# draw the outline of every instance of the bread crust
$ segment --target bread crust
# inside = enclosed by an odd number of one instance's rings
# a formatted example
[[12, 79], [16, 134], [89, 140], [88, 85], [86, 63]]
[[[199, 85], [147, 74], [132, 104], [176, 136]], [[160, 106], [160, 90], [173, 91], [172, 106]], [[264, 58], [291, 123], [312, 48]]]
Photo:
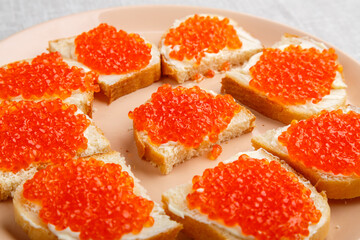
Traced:
[[157, 235], [150, 238], [145, 239], [148, 240], [175, 240], [179, 232], [183, 228], [182, 225], [178, 224], [177, 227], [174, 228], [169, 231], [161, 233]]
[[145, 68], [138, 71], [126, 78], [121, 78], [114, 84], [110, 85], [103, 82], [98, 82], [103, 92], [108, 98], [108, 102], [109, 104], [120, 97], [135, 91], [142, 88], [146, 87], [159, 80], [161, 76], [161, 65], [159, 61], [157, 64], [149, 65]]
[[[221, 83], [222, 85], [221, 90], [223, 93], [227, 93], [231, 95], [242, 103], [249, 107], [270, 118], [277, 120], [286, 124], [290, 124], [293, 119], [300, 120], [307, 119], [315, 113], [306, 109], [302, 110], [297, 109], [293, 109], [294, 105], [284, 105], [276, 102], [270, 99], [263, 93], [249, 86], [247, 78], [249, 76], [250, 78], [250, 73], [246, 72], [243, 72], [237, 76], [233, 74], [228, 74], [223, 78]], [[346, 97], [342, 97], [336, 104], [334, 103], [325, 109], [336, 109], [344, 106], [346, 101]], [[281, 41], [293, 41], [301, 38], [297, 36], [289, 34], [284, 34], [283, 38], [278, 44], [283, 42]], [[340, 74], [342, 79], [344, 80], [344, 76], [342, 72]]]
[[232, 95], [236, 99], [240, 102], [264, 115], [273, 119], [278, 120], [284, 123], [290, 123], [294, 119], [303, 119], [308, 117], [291, 112], [283, 106], [267, 98], [254, 90], [247, 87], [241, 84], [234, 79], [226, 76], [221, 81], [222, 86], [221, 88], [221, 92]]
[[14, 192], [19, 185], [24, 181], [27, 179], [31, 178], [38, 170], [37, 166], [33, 166], [35, 165], [33, 164], [30, 166], [25, 170], [20, 170], [19, 172], [15, 174], [11, 172], [5, 172], [0, 170], [0, 179], [1, 177], [0, 184], [0, 201], [2, 201], [6, 200], [11, 197]]
[[[171, 78], [175, 80], [179, 83], [183, 83], [186, 81], [193, 80], [196, 74], [200, 74], [205, 75], [209, 68], [207, 64], [201, 63], [199, 65], [193, 66], [193, 68], [186, 70], [182, 70], [173, 65], [169, 63], [162, 54], [161, 60], [162, 68], [162, 74]], [[214, 59], [215, 67], [209, 69], [221, 72], [222, 70], [221, 68], [224, 63], [230, 63], [231, 68], [239, 66], [248, 60], [252, 56], [257, 53], [263, 49], [258, 49], [247, 51], [242, 55], [236, 58], [232, 59], [223, 59], [225, 60], [218, 59]]]
[[[290, 124], [293, 119], [300, 120], [306, 119], [313, 115], [311, 112], [307, 112], [305, 111], [301, 112], [297, 112], [293, 111], [289, 108], [274, 101], [268, 98], [262, 93], [246, 86], [245, 86], [239, 81], [231, 77], [225, 76], [221, 82], [222, 86], [220, 91], [231, 95], [236, 99], [245, 105], [270, 118], [277, 120], [286, 124]], [[345, 97], [340, 104], [333, 107], [338, 108], [345, 105], [346, 99]]]
[[[83, 103], [78, 104], [72, 101], [72, 95], [69, 97], [61, 100], [68, 104], [72, 104], [76, 105], [78, 109], [79, 109], [86, 114], [91, 118], [92, 116], [92, 111], [94, 96], [94, 91], [88, 91], [80, 93], [84, 96], [84, 98], [82, 102], [86, 102], [85, 104]], [[20, 96], [6, 100], [11, 101], [15, 101], [22, 100], [33, 101], [50, 100], [55, 98], [57, 97], [44, 97], [32, 99], [24, 99]], [[26, 60], [21, 60], [13, 62], [14, 63], [29, 62], [33, 59], [24, 59]], [[76, 91], [72, 93], [75, 94], [80, 94]], [[3, 65], [2, 68], [7, 66], [8, 65]], [[0, 100], [0, 102], [2, 101], [4, 100]], [[63, 60], [66, 61], [66, 59]]]
[[181, 83], [185, 81], [180, 77], [181, 73], [174, 67], [168, 64], [164, 56], [162, 54], [161, 56], [161, 67], [162, 75], [167, 76], [173, 79], [179, 83]]
[[216, 229], [207, 224], [197, 221], [194, 219], [184, 215], [184, 219], [174, 214], [171, 211], [170, 212], [166, 203], [170, 201], [167, 197], [163, 196], [162, 199], [163, 204], [164, 202], [164, 207], [163, 207], [167, 215], [169, 215], [171, 219], [180, 223], [183, 225], [183, 230], [182, 230], [185, 234], [193, 239], [202, 240], [210, 240], [208, 239], [217, 240], [229, 240], [229, 238], [222, 232], [218, 230], [220, 229]]
[[93, 108], [94, 92], [86, 92], [86, 96], [88, 104], [82, 105], [83, 106], [79, 106], [77, 107], [81, 110], [91, 118], [92, 118]]
[[[16, 199], [15, 197], [13, 202], [14, 210], [14, 215], [16, 223], [24, 230], [31, 240], [59, 240], [47, 227], [42, 221], [34, 220], [39, 217], [34, 217], [34, 213], [27, 212], [22, 206], [26, 204], [24, 198], [22, 198], [17, 194]], [[143, 240], [170, 240], [175, 239], [179, 232], [182, 228], [182, 224], [177, 224], [176, 226], [168, 231], [160, 233], [157, 235]], [[37, 228], [31, 225], [31, 223], [24, 218], [24, 214], [29, 218], [39, 223], [41, 227]]]
[[[62, 99], [62, 101], [68, 104], [72, 104], [76, 105], [76, 107], [91, 118], [92, 117], [93, 105], [94, 96], [94, 92], [90, 91], [86, 92], [83, 92], [82, 94], [84, 98], [83, 100], [87, 102], [85, 104], [79, 103], [81, 104], [78, 104], [72, 101], [72, 96], [71, 96], [68, 98]], [[51, 97], [49, 98], [43, 97], [39, 99], [8, 99], [8, 101], [19, 101], [17, 100], [32, 101], [51, 100], [55, 98]], [[1, 103], [3, 101], [1, 100], [0, 100]]]
[[[160, 54], [156, 46], [152, 45], [151, 53], [152, 57], [148, 65], [141, 69], [137, 71], [133, 71], [128, 73], [123, 74], [99, 75], [99, 83], [101, 90], [108, 99], [109, 104], [114, 101], [120, 97], [150, 85], [156, 81], [160, 80], [161, 74], [161, 67]], [[65, 58], [69, 58], [77, 62], [77, 57], [75, 51], [75, 37], [68, 37], [70, 38], [65, 38], [49, 41], [49, 46], [48, 51], [53, 52], [58, 51]], [[112, 84], [107, 83], [107, 77], [115, 78], [111, 80], [112, 83], [116, 78], [116, 81]]]
[[[239, 66], [249, 59], [253, 55], [261, 51], [262, 51], [263, 47], [260, 42], [258, 47], [244, 50], [238, 49], [234, 50], [231, 56], [223, 57], [218, 54], [214, 57], [208, 62], [201, 61], [200, 64], [194, 64], [190, 66], [183, 65], [179, 67], [169, 62], [166, 56], [164, 56], [162, 48], [166, 47], [163, 44], [165, 37], [172, 27], [162, 35], [160, 40], [159, 47], [161, 54], [161, 61], [162, 75], [167, 76], [175, 80], [179, 83], [184, 83], [185, 81], [194, 80], [195, 74], [200, 74], [204, 75], [209, 69], [216, 71], [222, 71], [222, 67], [224, 63], [229, 63], [231, 67]], [[230, 19], [232, 25], [236, 28], [240, 28], [235, 21]], [[259, 41], [250, 35], [249, 35], [254, 40]], [[186, 17], [182, 20], [184, 21], [188, 18]], [[236, 52], [240, 50], [242, 52]]]
[[[175, 165], [179, 164], [192, 157], [194, 157], [202, 154], [202, 153], [210, 151], [211, 147], [216, 144], [208, 141], [203, 141], [199, 147], [195, 149], [193, 148], [187, 148], [183, 151], [174, 155], [170, 156], [166, 156], [160, 152], [158, 147], [153, 144], [146, 139], [140, 136], [140, 132], [136, 130], [135, 126], [133, 124], [134, 137], [138, 152], [139, 157], [147, 161], [151, 162], [155, 166], [159, 167], [161, 173], [165, 175], [170, 173]], [[240, 113], [244, 115], [244, 121], [248, 122], [249, 127], [240, 126], [235, 130], [231, 130], [225, 129], [219, 137], [217, 144], [250, 132], [254, 129], [255, 125], [255, 121], [256, 117], [247, 109], [243, 106]]]
[[348, 199], [358, 197], [360, 196], [360, 178], [355, 176], [338, 176], [331, 174], [325, 173], [318, 170], [306, 167], [302, 162], [295, 161], [291, 159], [288, 155], [275, 148], [268, 143], [262, 136], [254, 136], [251, 141], [254, 148], [257, 149], [262, 148], [286, 161], [290, 166], [300, 173], [312, 183], [316, 187], [319, 192], [324, 191], [329, 199]]
[[[182, 218], [172, 213], [168, 208], [168, 204], [169, 200], [166, 196], [162, 196], [162, 202], [165, 203], [163, 207], [167, 215], [169, 215], [171, 219], [180, 223], [184, 226], [182, 231], [188, 236], [194, 239], [201, 240], [210, 240], [208, 239], [217, 240], [247, 240], [247, 238], [237, 237], [214, 226], [204, 223], [198, 221], [193, 218], [186, 216]], [[318, 240], [325, 239], [328, 233], [330, 225], [330, 212], [326, 212], [329, 216], [326, 221], [322, 228], [321, 228], [314, 234], [308, 239], [312, 240]], [[326, 201], [325, 193], [322, 195]]]
[[[31, 164], [27, 169], [21, 170], [17, 173], [7, 172], [0, 170], [0, 201], [5, 200], [12, 196], [17, 187], [25, 181], [30, 178], [39, 170], [46, 167], [49, 164]], [[110, 144], [103, 134], [100, 128], [99, 128], [92, 122], [88, 128], [93, 128], [89, 130], [88, 147], [87, 149], [83, 149], [77, 152], [76, 157], [86, 157], [90, 156], [94, 154], [101, 154], [110, 152], [111, 150]], [[92, 141], [91, 138], [96, 138], [96, 141]]]
[[[21, 226], [28, 235], [30, 239], [37, 240], [37, 239], [44, 240], [54, 240], [59, 239], [54, 233], [50, 231], [47, 225], [38, 216], [39, 212], [39, 208], [35, 205], [23, 197], [23, 186], [21, 185], [16, 191], [14, 195], [13, 202], [15, 219], [17, 223]], [[161, 232], [151, 237], [145, 238], [140, 238], [143, 240], [161, 240], [176, 239], [178, 232], [182, 229], [182, 225], [172, 221], [167, 217], [161, 209], [158, 204], [155, 203], [154, 209], [153, 211], [159, 213], [156, 215], [154, 215], [155, 221], [159, 220], [161, 223], [161, 227], [166, 227], [166, 231]], [[94, 158], [106, 162], [110, 162], [118, 164], [122, 166], [123, 171], [127, 171], [130, 176], [134, 178], [133, 174], [131, 172], [129, 167], [125, 165], [125, 161], [120, 159], [121, 157], [119, 153], [113, 151], [105, 154], [98, 154], [91, 156], [85, 159]], [[136, 194], [148, 198], [145, 189], [139, 185], [138, 180], [134, 179], [136, 191]], [[164, 221], [164, 216], [166, 216], [166, 221]], [[167, 225], [164, 226], [165, 222]], [[172, 225], [168, 225], [170, 223]]]
[[[25, 203], [25, 199], [21, 196], [23, 194], [17, 193], [16, 193], [13, 200], [14, 214], [15, 220], [18, 225], [22, 228], [29, 237], [32, 240], [56, 240], [58, 239], [47, 227], [42, 221], [36, 221], [36, 217], [35, 219], [34, 213], [31, 212], [27, 212], [23, 207]], [[38, 222], [36, 223], [40, 226], [37, 228], [31, 225], [31, 223], [24, 218], [24, 214], [25, 215], [32, 220]]]
[[[192, 211], [192, 215], [186, 214], [182, 217], [175, 214], [171, 211], [169, 207], [170, 203], [175, 205], [179, 203], [176, 202], [180, 202], [187, 201], [184, 199], [179, 199], [179, 196], [184, 197], [190, 192], [191, 188], [191, 183], [189, 183], [179, 187], [175, 190], [183, 191], [183, 193], [178, 196], [175, 196], [174, 193], [168, 192], [163, 193], [162, 197], [162, 201], [164, 205], [165, 212], [174, 220], [180, 222], [184, 227], [183, 232], [189, 236], [195, 239], [208, 240], [206, 239], [223, 240], [244, 240], [249, 239], [244, 236], [236, 236], [230, 232], [220, 228], [214, 224], [210, 224], [196, 220], [198, 219], [194, 214], [200, 214], [200, 213]], [[267, 153], [268, 157], [266, 158], [272, 159], [281, 163], [284, 168], [291, 172], [295, 173], [299, 178], [305, 182], [306, 187], [315, 193], [314, 201], [318, 201], [322, 204], [326, 204], [321, 216], [325, 217], [325, 221], [321, 227], [313, 234], [311, 235], [310, 240], [321, 240], [326, 238], [329, 229], [330, 221], [330, 207], [328, 206], [326, 194], [324, 192], [318, 193], [314, 187], [301, 175], [297, 174], [286, 162], [282, 161], [276, 157], [271, 155]], [[182, 208], [181, 206], [177, 211]]]
[[166, 163], [165, 158], [161, 153], [157, 152], [154, 148], [149, 142], [145, 141], [143, 141], [139, 134], [139, 132], [135, 129], [135, 125], [134, 127], [134, 137], [136, 144], [138, 152], [139, 157], [144, 160], [149, 161], [153, 163], [157, 166], [159, 166], [161, 172], [167, 172], [166, 169]]

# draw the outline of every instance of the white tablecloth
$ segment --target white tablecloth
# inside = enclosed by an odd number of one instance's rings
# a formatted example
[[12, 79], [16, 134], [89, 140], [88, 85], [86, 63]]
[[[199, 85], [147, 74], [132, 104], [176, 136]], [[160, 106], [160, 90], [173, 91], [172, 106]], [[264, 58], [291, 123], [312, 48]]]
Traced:
[[0, 40], [5, 38], [19, 31], [51, 19], [71, 14], [95, 9], [129, 5], [167, 4], [188, 5], [202, 6], [225, 9], [251, 14], [280, 22], [299, 29], [314, 35], [336, 46], [360, 62], [360, 1], [356, 0], [276, 0], [193, 0], [166, 0], [168, 1], [156, 0], [149, 1], [143, 0], [106, 0], [102, 1], [96, 0], [0, 0]]

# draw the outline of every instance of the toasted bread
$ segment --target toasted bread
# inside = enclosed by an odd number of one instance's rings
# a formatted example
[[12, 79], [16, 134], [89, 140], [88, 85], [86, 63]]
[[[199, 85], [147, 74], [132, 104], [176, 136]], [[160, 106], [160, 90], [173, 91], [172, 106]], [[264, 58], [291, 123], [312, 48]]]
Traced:
[[[139, 156], [145, 160], [149, 161], [156, 166], [159, 167], [162, 174], [167, 174], [171, 172], [174, 166], [183, 162], [191, 158], [202, 154], [209, 151], [215, 144], [220, 143], [252, 131], [255, 126], [255, 116], [250, 111], [234, 102], [240, 108], [239, 112], [234, 115], [229, 123], [224, 130], [218, 134], [218, 140], [215, 142], [210, 140], [208, 135], [202, 141], [198, 147], [187, 147], [177, 141], [169, 141], [165, 143], [157, 145], [151, 142], [147, 132], [137, 130], [134, 122], [134, 136]], [[166, 102], [161, 108], [172, 108], [172, 106], [166, 106]], [[189, 114], [188, 117], [191, 117], [192, 113], [183, 113], [185, 114]], [[179, 131], [180, 127], [174, 126]], [[167, 116], [161, 116], [165, 119]], [[200, 107], [198, 112], [201, 112]], [[210, 93], [213, 95], [216, 93]]]
[[[10, 171], [0, 170], [0, 201], [5, 200], [13, 195], [15, 190], [21, 183], [27, 179], [31, 178], [36, 171], [40, 168], [44, 168], [44, 164], [32, 164], [27, 168], [21, 170], [15, 173]], [[110, 151], [110, 143], [105, 137], [100, 129], [96, 127], [92, 120], [88, 117], [87, 117], [91, 122], [91, 123], [84, 132], [84, 136], [87, 140], [87, 148], [79, 150], [76, 157], [84, 157], [93, 155], [99, 153], [104, 153]], [[83, 114], [79, 109], [75, 114]]]
[[[247, 63], [240, 67], [227, 72], [225, 77], [222, 80], [222, 91], [231, 95], [242, 103], [270, 118], [289, 124], [294, 119], [298, 120], [305, 119], [314, 114], [321, 112], [321, 110], [331, 110], [336, 109], [345, 105], [346, 97], [346, 86], [344, 82], [343, 74], [337, 70], [335, 79], [331, 87], [330, 94], [325, 96], [317, 103], [308, 102], [305, 104], [289, 105], [285, 105], [271, 99], [265, 94], [254, 88], [249, 86], [249, 83], [252, 78], [249, 69], [257, 63], [263, 53], [258, 53], [251, 57]], [[272, 47], [282, 49], [287, 46], [292, 45], [299, 45], [305, 48], [313, 47], [320, 50], [327, 49], [325, 45], [307, 37], [298, 37], [290, 35], [284, 35], [279, 43], [277, 43]]]
[[[127, 73], [121, 74], [112, 74], [108, 75], [102, 74], [99, 75], [99, 82], [102, 92], [107, 96], [109, 104], [110, 103], [122, 96], [130, 93], [142, 88], [146, 87], [150, 85], [155, 81], [159, 81], [161, 74], [160, 53], [156, 46], [152, 43], [151, 52], [151, 59], [147, 66], [137, 71], [131, 71]], [[70, 37], [68, 38], [58, 39], [49, 42], [49, 51], [52, 52], [58, 51], [64, 58], [69, 58], [77, 62], [77, 56], [75, 52], [75, 37]]]
[[[195, 58], [190, 59], [190, 60], [185, 57], [182, 61], [172, 58], [169, 55], [172, 50], [176, 47], [165, 45], [165, 39], [170, 30], [176, 28], [188, 19], [195, 16], [191, 15], [179, 20], [176, 20], [171, 28], [164, 33], [160, 41], [159, 49], [161, 54], [162, 74], [170, 77], [174, 79], [179, 83], [182, 83], [189, 80], [194, 80], [197, 74], [205, 75], [207, 71], [211, 70], [216, 71], [222, 71], [224, 64], [228, 64], [229, 67], [238, 66], [245, 62], [253, 55], [263, 49], [262, 44], [239, 26], [235, 21], [230, 19], [229, 24], [235, 28], [242, 45], [239, 49], [231, 49], [226, 47], [217, 53], [205, 53], [205, 56], [201, 60], [200, 64], [196, 64]], [[203, 16], [218, 17], [221, 21], [225, 17], [205, 14], [201, 14], [198, 16]]]
[[[347, 176], [340, 174], [334, 174], [331, 172], [327, 172], [314, 168], [305, 166], [304, 163], [293, 160], [289, 155], [286, 147], [281, 144], [278, 140], [278, 138], [282, 133], [286, 131], [289, 126], [290, 125], [276, 129], [268, 130], [263, 134], [254, 136], [251, 141], [255, 149], [262, 148], [283, 159], [297, 171], [303, 175], [312, 182], [313, 185], [320, 191], [324, 191], [329, 199], [343, 199], [352, 198], [360, 196], [360, 177], [354, 174]], [[360, 113], [359, 108], [353, 106], [349, 106], [343, 111], [347, 111], [351, 110]]]
[[[197, 209], [189, 209], [186, 198], [188, 194], [192, 192], [192, 183], [185, 183], [187, 184], [180, 185], [163, 193], [162, 200], [166, 212], [170, 217], [183, 225], [183, 232], [194, 239], [235, 240], [255, 239], [253, 235], [244, 235], [241, 230], [241, 226], [227, 226], [221, 221], [213, 220], [209, 219], [208, 215], [202, 213]], [[325, 193], [318, 193], [314, 187], [305, 179], [301, 176], [298, 176], [299, 181], [309, 189], [312, 191], [310, 197], [313, 201], [315, 206], [322, 214], [318, 223], [308, 226], [309, 234], [306, 239], [325, 239], [329, 228], [330, 216], [330, 210]], [[241, 154], [246, 154], [251, 157], [261, 159], [265, 158], [271, 161], [279, 161], [281, 164], [287, 171], [295, 173], [286, 163], [282, 162], [276, 157], [261, 149], [255, 152], [249, 152], [239, 153], [235, 155], [228, 160], [224, 162], [224, 164], [237, 160]], [[300, 239], [305, 239], [304, 237]]]
[[[83, 112], [91, 117], [92, 115], [92, 104], [94, 97], [94, 90], [89, 90], [83, 91], [79, 89], [72, 91], [69, 97], [62, 98], [63, 101], [68, 104], [72, 104], [76, 105], [78, 109], [79, 109]], [[49, 100], [59, 98], [59, 96], [55, 94], [52, 95], [47, 93], [42, 96], [32, 96], [29, 98], [22, 95], [14, 96], [5, 100], [11, 101], [30, 100], [34, 101]], [[76, 67], [82, 69], [86, 72], [90, 71], [88, 68], [70, 59], [61, 59], [70, 67]], [[32, 59], [28, 59], [10, 63], [14, 64], [26, 62], [31, 63]], [[49, 79], [54, 82], [56, 81], [60, 82], [64, 80], [60, 78], [55, 79]], [[7, 69], [8, 64], [1, 68]], [[54, 89], [50, 89], [48, 90], [54, 91]], [[46, 77], [48, 75], [43, 75]], [[0, 102], [4, 100], [0, 100]], [[3, 83], [6, 84], [6, 82]]]
[[[70, 230], [64, 231], [59, 231], [43, 222], [39, 216], [40, 206], [33, 203], [22, 196], [23, 188], [21, 185], [16, 192], [13, 200], [16, 222], [21, 226], [31, 239], [47, 240], [52, 239], [62, 239], [66, 236], [66, 239], [79, 239], [77, 233]], [[154, 218], [154, 224], [150, 227], [145, 227], [137, 234], [126, 234], [121, 237], [122, 240], [138, 239], [141, 240], [155, 240], [174, 239], [181, 228], [181, 225], [169, 219], [169, 217], [165, 214], [163, 209], [156, 203], [150, 215]], [[108, 163], [113, 163], [120, 164], [122, 168], [122, 171], [126, 171], [134, 180], [135, 187], [134, 188], [134, 193], [139, 196], [149, 199], [145, 189], [140, 185], [139, 180], [136, 179], [131, 172], [130, 168], [126, 164], [124, 158], [117, 152], [109, 152], [109, 153], [92, 156], [94, 159]]]

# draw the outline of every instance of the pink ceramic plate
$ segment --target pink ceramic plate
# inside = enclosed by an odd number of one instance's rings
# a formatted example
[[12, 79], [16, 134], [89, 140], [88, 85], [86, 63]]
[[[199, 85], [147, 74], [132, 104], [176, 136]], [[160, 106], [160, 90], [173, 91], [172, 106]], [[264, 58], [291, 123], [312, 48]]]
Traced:
[[[174, 20], [195, 13], [211, 13], [226, 16], [235, 20], [256, 38], [260, 39], [265, 46], [269, 46], [280, 39], [282, 34], [287, 33], [303, 36], [308, 34], [292, 28], [261, 18], [235, 12], [214, 9], [178, 6], [140, 6], [135, 7], [124, 7], [99, 10], [73, 15], [43, 23], [14, 35], [0, 42], [0, 65], [14, 61], [33, 57], [45, 51], [49, 40], [72, 36], [88, 30], [103, 22], [110, 24], [127, 31], [139, 33], [152, 42], [158, 44], [160, 37], [167, 28], [171, 26]], [[123, 97], [108, 105], [102, 95], [97, 95], [94, 104], [94, 120], [110, 141], [113, 149], [121, 152], [131, 166], [135, 175], [140, 179], [152, 198], [159, 202], [163, 191], [178, 184], [191, 180], [193, 175], [202, 173], [205, 168], [214, 167], [220, 161], [224, 160], [239, 151], [244, 151], [252, 149], [250, 142], [252, 134], [247, 134], [223, 144], [223, 152], [216, 161], [211, 161], [204, 156], [192, 159], [176, 167], [170, 175], [162, 176], [158, 170], [148, 163], [139, 159], [132, 134], [132, 122], [128, 117], [128, 112], [146, 101], [150, 96], [164, 81], [172, 84], [176, 84], [167, 78], [162, 81]], [[331, 211], [331, 222], [328, 240], [349, 239], [360, 239], [360, 230], [357, 225], [357, 219], [360, 214], [360, 199], [343, 201], [330, 201]], [[357, 73], [360, 73], [360, 64], [341, 51], [337, 50], [340, 62], [344, 67], [344, 73], [348, 87], [348, 98], [349, 102], [356, 105], [360, 103], [360, 95], [356, 92], [360, 87], [360, 82], [357, 78]], [[14, 222], [11, 201], [0, 203], [0, 239], [28, 239], [22, 230]], [[255, 112], [257, 119], [254, 134], [261, 133], [269, 129], [281, 126], [278, 122], [266, 118]], [[198, 85], [204, 88], [220, 93], [220, 80], [222, 76], [217, 76], [211, 79], [206, 79]]]

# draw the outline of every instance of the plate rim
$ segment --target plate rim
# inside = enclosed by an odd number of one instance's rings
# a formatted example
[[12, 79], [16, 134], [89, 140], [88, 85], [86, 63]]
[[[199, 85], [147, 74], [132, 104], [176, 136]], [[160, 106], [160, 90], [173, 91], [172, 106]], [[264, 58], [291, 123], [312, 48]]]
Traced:
[[158, 4], [141, 4], [139, 5], [130, 5], [118, 6], [96, 9], [74, 13], [67, 15], [54, 18], [34, 25], [17, 32], [1, 40], [0, 41], [0, 46], [20, 35], [29, 31], [33, 31], [33, 29], [41, 28], [44, 25], [46, 25], [66, 19], [76, 17], [83, 15], [90, 15], [111, 10], [112, 11], [116, 10], [123, 11], [127, 9], [146, 8], [181, 8], [193, 10], [198, 9], [201, 11], [218, 11], [227, 12], [233, 14], [239, 14], [244, 16], [247, 18], [252, 18], [257, 20], [269, 22], [269, 23], [283, 27], [292, 29], [297, 31], [314, 39], [323, 43], [329, 47], [333, 48], [342, 55], [357, 63], [360, 68], [360, 61], [359, 61], [334, 45], [314, 35], [302, 30], [297, 28], [274, 20], [259, 16], [255, 15], [234, 10], [196, 5]]
[[[225, 15], [228, 13], [234, 15], [238, 15], [242, 16], [259, 21], [263, 21], [278, 27], [295, 30], [303, 35], [308, 36], [314, 39], [322, 42], [328, 46], [334, 48], [337, 52], [350, 61], [360, 69], [360, 62], [355, 59], [343, 51], [339, 49], [335, 46], [315, 36], [297, 28], [269, 19], [246, 13], [240, 12], [235, 10], [231, 10], [220, 8], [205, 7], [196, 5], [180, 5], [168, 4], [150, 5], [146, 4], [144, 5], [133, 5], [119, 6], [104, 8], [89, 10], [58, 17], [39, 23], [15, 33], [9, 36], [4, 39], [0, 40], [0, 46], [9, 41], [20, 36], [25, 33], [31, 32], [35, 29], [40, 29], [44, 26], [67, 19], [72, 19], [70, 18], [92, 15], [97, 15], [103, 12], [110, 11], [125, 11], [129, 9], [135, 10], [139, 8], [156, 9], [181, 9], [178, 11], [186, 10], [190, 10], [202, 12], [208, 11], [215, 12], [221, 12]], [[42, 50], [46, 52], [46, 49]], [[357, 81], [355, 78], [353, 81]]]

